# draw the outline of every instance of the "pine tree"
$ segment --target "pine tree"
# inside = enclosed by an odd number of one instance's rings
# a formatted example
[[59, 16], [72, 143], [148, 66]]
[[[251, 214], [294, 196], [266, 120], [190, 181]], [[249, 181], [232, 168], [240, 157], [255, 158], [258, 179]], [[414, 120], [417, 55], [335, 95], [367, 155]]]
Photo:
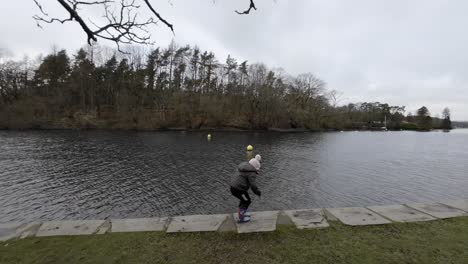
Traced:
[[430, 116], [429, 110], [424, 106], [417, 110], [417, 116], [416, 118], [418, 126], [420, 130], [428, 130], [432, 129], [432, 119]]

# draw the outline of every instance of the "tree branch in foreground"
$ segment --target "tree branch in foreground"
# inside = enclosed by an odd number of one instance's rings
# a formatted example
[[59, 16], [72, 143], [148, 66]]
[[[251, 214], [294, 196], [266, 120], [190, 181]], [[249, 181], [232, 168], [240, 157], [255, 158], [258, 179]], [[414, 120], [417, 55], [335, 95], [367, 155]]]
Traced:
[[[154, 9], [149, 0], [97, 0], [93, 1], [63, 0], [56, 0], [68, 13], [70, 17], [62, 18], [50, 17], [38, 0], [33, 0], [39, 9], [41, 14], [33, 16], [38, 26], [42, 28], [41, 23], [51, 23], [58, 22], [62, 24], [71, 21], [76, 21], [87, 35], [87, 40], [90, 45], [92, 41], [97, 41], [98, 38], [114, 41], [120, 50], [120, 44], [152, 44], [148, 26], [156, 24], [158, 20], [168, 27], [174, 32], [174, 27]], [[91, 18], [85, 19], [82, 7], [89, 7], [91, 6], [99, 6], [103, 8], [103, 15], [101, 19], [105, 20], [104, 24], [95, 23]], [[140, 8], [139, 1], [143, 1], [145, 6], [150, 10], [152, 15], [148, 18], [142, 20], [139, 15]]]
[[148, 7], [156, 17], [168, 27], [170, 28], [172, 32], [174, 32], [173, 25], [165, 20], [165, 19], [161, 17], [159, 13], [156, 11], [155, 10], [149, 2], [148, 0], [144, 0]]
[[250, 0], [250, 5], [248, 9], [242, 12], [237, 11], [237, 10], [235, 11], [236, 13], [241, 15], [245, 14], [249, 14], [252, 8], [255, 10], [257, 10], [256, 6], [255, 5], [254, 0]]
[[[52, 23], [57, 22], [62, 24], [72, 21], [76, 21], [87, 35], [87, 40], [88, 44], [95, 42], [100, 38], [115, 42], [118, 48], [121, 53], [120, 44], [153, 44], [149, 30], [149, 26], [157, 24], [157, 22], [161, 22], [166, 26], [174, 33], [174, 26], [160, 15], [160, 14], [152, 5], [149, 0], [56, 0], [67, 12], [69, 16], [64, 18], [50, 17], [41, 4], [41, 0], [33, 0], [41, 14], [32, 16], [36, 20], [37, 26], [42, 28], [41, 23]], [[90, 18], [85, 17], [83, 8], [95, 6], [102, 7], [104, 15], [101, 18], [105, 23], [96, 23]], [[150, 16], [143, 19], [140, 18], [141, 7], [138, 3], [142, 3], [151, 12]], [[239, 14], [249, 14], [252, 9], [257, 10], [254, 0], [250, 0], [250, 7], [244, 12], [234, 11]]]

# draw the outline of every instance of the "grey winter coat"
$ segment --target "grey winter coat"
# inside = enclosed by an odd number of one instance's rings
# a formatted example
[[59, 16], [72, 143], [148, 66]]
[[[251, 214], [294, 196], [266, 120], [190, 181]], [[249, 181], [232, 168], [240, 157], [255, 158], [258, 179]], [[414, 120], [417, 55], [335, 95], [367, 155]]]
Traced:
[[237, 172], [232, 176], [230, 186], [235, 189], [242, 191], [248, 191], [250, 187], [254, 193], [259, 196], [261, 195], [261, 192], [256, 184], [256, 177], [258, 173], [258, 172], [250, 163], [246, 162], [243, 162], [238, 165]]

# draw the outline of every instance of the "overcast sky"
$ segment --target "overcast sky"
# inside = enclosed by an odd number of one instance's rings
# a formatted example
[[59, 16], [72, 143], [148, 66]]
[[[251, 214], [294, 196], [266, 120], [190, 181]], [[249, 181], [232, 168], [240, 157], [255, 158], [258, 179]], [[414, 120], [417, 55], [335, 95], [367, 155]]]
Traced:
[[[258, 10], [247, 16], [236, 15], [234, 9], [244, 10], [248, 5], [249, 0], [153, 0], [154, 7], [175, 26], [175, 36], [165, 27], [161, 25], [152, 29], [153, 40], [165, 47], [173, 38], [177, 43], [196, 45], [203, 49], [214, 51], [222, 62], [229, 53], [239, 60], [265, 63], [271, 67], [281, 67], [291, 74], [312, 72], [327, 82], [328, 88], [339, 90], [343, 95], [340, 103], [368, 101], [387, 102], [394, 105], [406, 105], [408, 114], [423, 105], [427, 106], [433, 116], [440, 114], [445, 105], [452, 110], [452, 120], [468, 120], [468, 37], [466, 30], [468, 23], [468, 1], [464, 0], [297, 0], [256, 0]], [[75, 22], [65, 25], [44, 25], [43, 29], [37, 28], [32, 16], [38, 12], [33, 0], [3, 2], [0, 17], [0, 48], [7, 48], [17, 59], [26, 54], [32, 57], [49, 52], [53, 44], [73, 52], [85, 43], [86, 36]], [[56, 1], [42, 0], [48, 13], [66, 15]]]

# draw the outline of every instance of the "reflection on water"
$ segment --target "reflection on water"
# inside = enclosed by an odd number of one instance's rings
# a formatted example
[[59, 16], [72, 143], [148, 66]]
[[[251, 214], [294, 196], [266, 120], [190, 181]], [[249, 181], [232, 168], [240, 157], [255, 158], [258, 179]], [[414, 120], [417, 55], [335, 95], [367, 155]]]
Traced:
[[224, 213], [234, 211], [236, 200], [230, 196], [227, 185], [237, 163], [249, 159], [246, 145], [253, 144], [255, 152], [262, 153], [262, 168], [259, 183], [264, 195], [262, 199], [254, 201], [252, 210], [263, 210], [336, 206], [355, 206], [400, 203], [412, 201], [439, 201], [447, 199], [467, 198], [468, 180], [468, 135], [467, 130], [456, 130], [449, 133], [435, 132], [424, 133], [410, 132], [360, 132], [285, 134], [277, 133], [213, 133], [211, 140], [207, 140], [207, 133], [177, 132], [43, 131], [0, 131], [0, 222], [54, 219], [75, 219], [139, 217], [205, 213]]

